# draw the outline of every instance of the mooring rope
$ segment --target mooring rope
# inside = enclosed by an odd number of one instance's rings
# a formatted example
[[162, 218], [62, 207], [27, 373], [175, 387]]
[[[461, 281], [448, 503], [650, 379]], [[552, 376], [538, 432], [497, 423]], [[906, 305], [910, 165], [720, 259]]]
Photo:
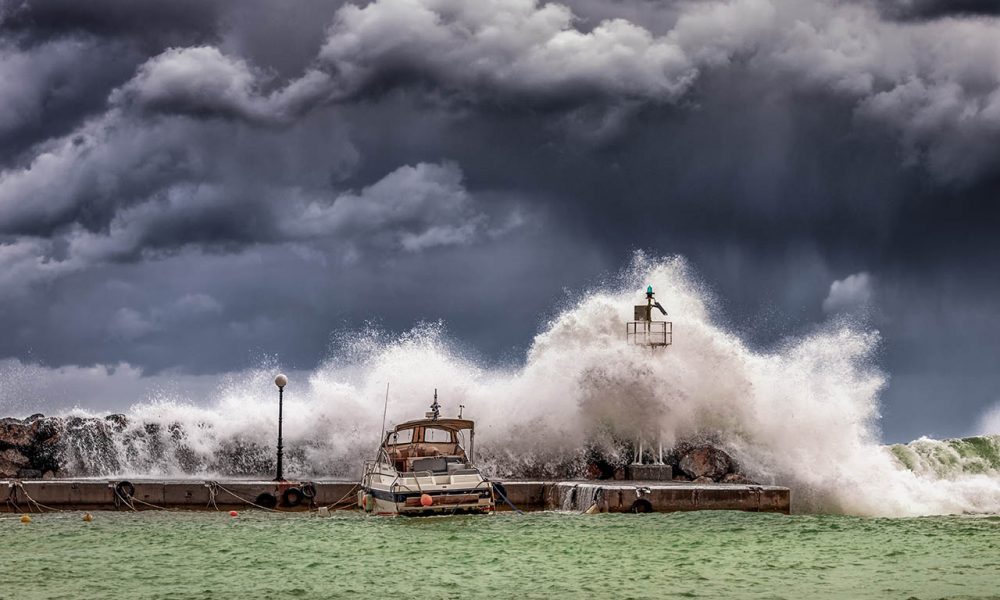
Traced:
[[168, 510], [167, 508], [149, 503], [139, 499], [132, 495], [131, 500], [133, 502], [137, 502], [143, 505], [160, 510]]
[[524, 513], [521, 509], [517, 508], [507, 497], [502, 486], [498, 488], [496, 485], [492, 486], [494, 491], [501, 497], [508, 506], [518, 514], [524, 515]]
[[281, 513], [290, 511], [284, 511], [270, 508], [259, 505], [244, 498], [234, 492], [223, 486], [217, 482], [212, 482], [220, 489], [226, 492], [232, 496], [251, 506], [267, 511]]
[[112, 486], [114, 492], [115, 498], [115, 503], [116, 507], [120, 507], [120, 503], [124, 503], [128, 507], [134, 512], [138, 511], [130, 501], [129, 498], [123, 495], [119, 492], [117, 484]]
[[216, 498], [218, 491], [218, 484], [213, 481], [206, 481], [205, 484], [209, 491], [209, 499], [206, 504], [206, 508], [210, 506], [214, 508], [217, 512], [219, 509], [216, 503]]
[[17, 502], [17, 489], [16, 484], [19, 482], [13, 481], [8, 481], [8, 496], [6, 500], [7, 505], [12, 506], [16, 512], [21, 512], [21, 508]]
[[15, 484], [16, 488], [19, 488], [25, 496], [29, 504], [29, 508], [33, 504], [41, 509], [43, 509], [55, 512], [61, 512], [61, 509], [54, 508], [40, 503], [36, 501], [29, 495], [22, 482], [18, 481]]
[[330, 504], [325, 507], [328, 510], [335, 507], [351, 495], [360, 485], [360, 482], [352, 486], [349, 491], [345, 494], [339, 499], [333, 503]]

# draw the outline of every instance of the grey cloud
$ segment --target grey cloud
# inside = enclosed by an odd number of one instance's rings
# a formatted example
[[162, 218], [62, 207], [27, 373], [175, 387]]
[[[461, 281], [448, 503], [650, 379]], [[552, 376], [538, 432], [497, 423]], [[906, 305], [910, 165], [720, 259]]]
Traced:
[[[436, 84], [459, 98], [556, 106], [606, 100], [615, 102], [632, 98], [659, 103], [676, 102], [696, 79], [700, 67], [726, 64], [734, 53], [745, 49], [770, 28], [775, 9], [765, 0], [740, 0], [736, 2], [706, 4], [686, 11], [669, 34], [657, 37], [641, 26], [620, 18], [606, 19], [585, 33], [574, 26], [574, 14], [566, 5], [497, 0], [474, 6], [459, 2], [432, 2], [421, 0], [380, 0], [361, 7], [349, 4], [339, 9], [312, 67], [297, 79], [265, 96], [259, 93], [260, 84], [241, 60], [202, 47], [173, 50], [148, 62], [118, 97], [136, 96], [141, 106], [178, 107], [183, 112], [279, 121], [292, 117], [319, 104], [348, 101], [403, 82]], [[199, 64], [204, 65], [205, 78], [194, 74]], [[179, 83], [180, 71], [186, 71], [192, 76]]]
[[[117, 104], [171, 113], [244, 119], [256, 123], [285, 123], [321, 105], [355, 101], [399, 86], [438, 89], [457, 102], [570, 110], [591, 104], [608, 104], [608, 115], [622, 115], [621, 106], [631, 103], [670, 104], [689, 98], [698, 80], [712, 70], [745, 69], [762, 77], [783, 78], [803, 92], [833, 94], [857, 105], [860, 117], [874, 120], [896, 134], [942, 180], [968, 181], [997, 161], [997, 101], [1000, 79], [996, 68], [1000, 24], [981, 20], [942, 20], [917, 24], [902, 24], [881, 19], [869, 5], [821, 1], [745, 0], [684, 4], [670, 30], [660, 36], [623, 18], [608, 18], [586, 31], [578, 29], [571, 9], [562, 5], [500, 0], [477, 4], [423, 0], [377, 0], [363, 7], [348, 4], [339, 9], [313, 64], [298, 78], [268, 92], [267, 76], [237, 57], [227, 56], [212, 47], [173, 49], [145, 63], [135, 78], [111, 96]], [[970, 141], [983, 150], [959, 169], [962, 145]]]
[[142, 56], [119, 42], [105, 42], [92, 38], [59, 38], [43, 41], [24, 49], [12, 40], [0, 38], [0, 125], [0, 168], [30, 158], [30, 146], [54, 136], [63, 135], [79, 126], [84, 118], [104, 112], [108, 89], [129, 78]]
[[188, 44], [201, 40], [213, 39], [216, 35], [220, 9], [225, 3], [199, 0], [173, 0], [169, 2], [154, 0], [95, 0], [84, 2], [69, 0], [46, 0], [42, 2], [19, 0], [0, 0], [0, 32], [41, 39], [73, 35], [93, 35], [103, 37], [130, 37], [152, 47], [175, 44]]
[[27, 234], [50, 232], [53, 228], [76, 221], [88, 223], [107, 223], [118, 207], [145, 196], [197, 167], [183, 160], [184, 139], [179, 136], [183, 130], [158, 124], [134, 128], [116, 112], [112, 111], [90, 122], [70, 135], [52, 140], [40, 146], [29, 164], [0, 171], [0, 232], [11, 234]]
[[171, 49], [149, 60], [140, 67], [135, 77], [111, 95], [110, 101], [117, 104], [130, 103], [146, 109], [177, 114], [207, 115], [232, 113], [251, 121], [257, 120], [261, 109], [254, 107], [254, 97], [259, 77], [245, 61], [226, 57], [215, 47], [196, 47], [180, 49]]
[[[74, 225], [49, 239], [18, 235], [8, 244], [0, 245], [0, 262], [7, 267], [8, 291], [18, 290], [105, 262], [149, 260], [175, 253], [192, 244], [206, 250], [238, 251], [249, 245], [289, 243], [318, 240], [344, 248], [344, 256], [354, 260], [366, 252], [419, 252], [442, 246], [465, 245], [507, 233], [521, 224], [521, 206], [506, 199], [488, 208], [464, 188], [460, 169], [455, 163], [421, 164], [400, 167], [358, 192], [335, 193], [292, 186], [242, 187], [238, 185], [173, 183], [156, 193], [117, 210], [107, 226], [93, 231]], [[155, 329], [129, 309], [116, 316], [116, 333], [132, 339]], [[48, 183], [58, 187], [63, 182], [53, 177]], [[84, 205], [90, 197], [83, 196], [80, 201]]]
[[481, 235], [488, 226], [488, 217], [475, 206], [473, 198], [462, 185], [462, 173], [455, 163], [433, 164], [421, 163], [416, 165], [400, 167], [377, 182], [359, 192], [340, 195], [329, 201], [308, 201], [280, 215], [280, 227], [289, 238], [319, 238], [329, 236], [350, 241], [355, 244], [378, 245], [414, 252], [437, 246], [465, 245]]
[[873, 279], [868, 272], [860, 272], [848, 276], [843, 279], [834, 281], [830, 286], [830, 290], [822, 305], [823, 311], [828, 314], [864, 310], [870, 306], [873, 300]]
[[993, 16], [1000, 15], [1000, 6], [993, 0], [876, 0], [876, 4], [881, 12], [888, 17], [903, 20], [931, 19], [949, 16], [963, 16], [976, 15]]
[[128, 306], [119, 308], [110, 318], [107, 328], [112, 337], [129, 341], [133, 341], [156, 332], [161, 332], [172, 326], [189, 326], [200, 320], [217, 317], [223, 312], [223, 305], [211, 295], [199, 292], [185, 294], [170, 304], [151, 308], [147, 313]]

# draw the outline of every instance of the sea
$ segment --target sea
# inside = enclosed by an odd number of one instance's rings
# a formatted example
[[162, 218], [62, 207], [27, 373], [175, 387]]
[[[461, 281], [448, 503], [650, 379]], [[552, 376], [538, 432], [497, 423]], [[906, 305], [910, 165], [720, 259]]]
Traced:
[[248, 510], [233, 517], [227, 512], [94, 512], [92, 522], [83, 522], [81, 512], [36, 514], [31, 524], [22, 524], [16, 514], [0, 516], [0, 597], [5, 600], [323, 598], [502, 599], [531, 598], [642, 598], [879, 599], [1000, 598], [1000, 516], [943, 516], [908, 518], [870, 518], [839, 515], [781, 515], [721, 511], [662, 514], [586, 514], [553, 512], [419, 518], [365, 516], [356, 512], [333, 513], [328, 518], [301, 513], [279, 514]]

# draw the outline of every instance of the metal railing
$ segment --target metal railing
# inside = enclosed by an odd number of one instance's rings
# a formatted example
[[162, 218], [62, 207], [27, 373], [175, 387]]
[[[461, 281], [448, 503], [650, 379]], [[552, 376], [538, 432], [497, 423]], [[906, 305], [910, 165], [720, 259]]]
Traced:
[[627, 331], [626, 335], [628, 343], [647, 346], [667, 346], [672, 344], [672, 322], [666, 321], [634, 321], [627, 323]]

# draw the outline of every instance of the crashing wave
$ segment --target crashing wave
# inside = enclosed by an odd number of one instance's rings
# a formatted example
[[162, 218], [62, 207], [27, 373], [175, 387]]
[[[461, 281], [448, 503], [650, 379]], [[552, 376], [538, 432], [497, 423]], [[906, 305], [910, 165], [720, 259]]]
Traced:
[[[506, 477], [567, 477], [584, 475], [589, 452], [622, 458], [622, 440], [655, 440], [668, 448], [681, 441], [708, 439], [732, 455], [752, 480], [792, 487], [793, 510], [868, 515], [910, 515], [1000, 511], [1000, 480], [993, 457], [996, 438], [938, 442], [923, 439], [906, 446], [882, 447], [877, 430], [879, 396], [888, 380], [873, 359], [880, 335], [853, 323], [838, 320], [768, 351], [753, 349], [717, 321], [712, 300], [681, 258], [655, 259], [639, 254], [616, 282], [588, 292], [549, 321], [533, 341], [522, 367], [489, 368], [459, 354], [438, 325], [422, 326], [395, 338], [374, 329], [340, 336], [340, 349], [313, 372], [295, 374], [285, 393], [286, 472], [311, 477], [353, 477], [378, 442], [386, 382], [390, 383], [389, 423], [421, 415], [435, 387], [449, 415], [464, 404], [465, 416], [477, 420], [478, 461], [495, 474]], [[85, 411], [73, 411], [79, 430], [61, 441], [66, 474], [172, 476], [259, 475], [271, 471], [275, 426], [274, 364], [228, 379], [210, 404], [197, 406], [186, 398], [161, 398], [134, 406], [124, 418], [100, 423]], [[624, 343], [624, 324], [649, 283], [673, 319], [674, 346], [656, 352]]]

